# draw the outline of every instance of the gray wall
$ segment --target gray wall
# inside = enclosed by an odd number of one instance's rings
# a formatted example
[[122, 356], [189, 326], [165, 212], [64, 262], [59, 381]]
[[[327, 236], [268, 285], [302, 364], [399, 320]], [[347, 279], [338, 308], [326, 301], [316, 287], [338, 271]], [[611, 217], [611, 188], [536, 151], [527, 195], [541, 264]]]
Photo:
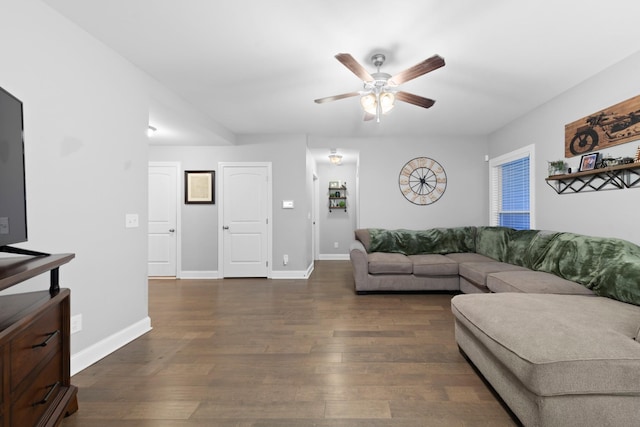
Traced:
[[[310, 144], [313, 148], [336, 147], [359, 150], [359, 226], [363, 228], [371, 227], [386, 228], [424, 228], [469, 225], [482, 225], [488, 223], [488, 164], [483, 160], [488, 151], [487, 138], [481, 137], [406, 137], [384, 138], [310, 138]], [[422, 156], [432, 158], [440, 163], [445, 169], [448, 181], [445, 193], [437, 202], [424, 206], [415, 205], [404, 198], [399, 189], [398, 179], [400, 171], [407, 161]]]
[[[319, 249], [321, 259], [328, 258], [335, 258], [336, 253], [347, 256], [350, 244], [354, 236], [353, 231], [356, 227], [356, 163], [345, 163], [339, 166], [322, 163], [317, 166], [319, 182], [318, 204], [319, 208]], [[347, 210], [341, 209], [333, 209], [329, 212], [329, 192], [328, 183], [336, 180], [347, 183]], [[337, 241], [339, 248], [334, 248]]]
[[[147, 167], [148, 79], [128, 62], [110, 51], [37, 0], [2, 1], [2, 24], [0, 28], [0, 51], [2, 55], [0, 85], [23, 101], [26, 151], [26, 174], [29, 241], [20, 247], [53, 253], [70, 252], [76, 254], [76, 259], [61, 268], [61, 286], [71, 288], [71, 313], [83, 315], [83, 330], [71, 337], [71, 351], [75, 353], [100, 342], [147, 318], [147, 282], [146, 275]], [[48, 288], [46, 275], [10, 290], [18, 291]], [[141, 227], [125, 229], [126, 213], [138, 213]]]
[[[149, 147], [149, 161], [180, 161], [183, 169], [216, 169], [218, 162], [243, 161], [273, 161], [274, 218], [273, 229], [273, 270], [280, 273], [305, 271], [312, 263], [311, 235], [312, 179], [314, 169], [319, 179], [319, 237], [320, 256], [347, 256], [359, 213], [362, 227], [421, 228], [486, 224], [488, 220], [488, 165], [483, 159], [488, 150], [486, 139], [469, 137], [351, 139], [309, 139], [308, 145], [314, 148], [331, 147], [360, 149], [360, 197], [356, 198], [356, 164], [346, 164], [340, 167], [310, 164], [305, 136], [258, 136], [238, 137], [238, 145], [229, 147]], [[218, 205], [196, 206], [182, 204], [182, 271], [217, 271]], [[432, 157], [445, 167], [448, 180], [446, 192], [436, 203], [426, 206], [417, 206], [404, 199], [398, 187], [398, 174], [407, 161], [420, 156]], [[337, 210], [329, 214], [327, 202], [328, 181], [334, 179], [348, 182], [349, 196], [347, 213]], [[281, 209], [281, 200], [294, 200], [296, 208], [292, 210]], [[289, 256], [289, 264], [283, 267], [282, 258], [285, 253]], [[356, 211], [357, 198], [361, 203]], [[334, 248], [334, 242], [338, 242], [338, 249]]]
[[[219, 162], [271, 162], [273, 177], [273, 270], [282, 272], [307, 270], [311, 263], [311, 208], [308, 195], [309, 179], [310, 174], [306, 159], [307, 153], [305, 136], [289, 135], [285, 136], [252, 136], [238, 137], [238, 146], [226, 147], [149, 147], [149, 161], [180, 161], [183, 170], [196, 169], [216, 170]], [[218, 205], [198, 206], [181, 204], [182, 225], [182, 269], [188, 271], [218, 271]], [[282, 209], [282, 200], [294, 200], [295, 209]], [[282, 265], [283, 254], [288, 254], [289, 262], [287, 266]]]
[[[492, 135], [490, 139], [490, 154], [494, 157], [529, 144], [535, 144], [536, 150], [535, 157], [536, 189], [535, 193], [537, 228], [573, 232], [590, 235], [619, 237], [640, 244], [640, 231], [635, 213], [640, 207], [640, 188], [559, 195], [543, 181], [547, 176], [547, 161], [564, 159], [564, 125], [640, 94], [640, 81], [637, 74], [640, 69], [640, 52], [575, 87]], [[634, 156], [640, 142], [636, 141], [601, 151], [616, 156]], [[570, 167], [577, 171], [580, 156], [567, 159]]]

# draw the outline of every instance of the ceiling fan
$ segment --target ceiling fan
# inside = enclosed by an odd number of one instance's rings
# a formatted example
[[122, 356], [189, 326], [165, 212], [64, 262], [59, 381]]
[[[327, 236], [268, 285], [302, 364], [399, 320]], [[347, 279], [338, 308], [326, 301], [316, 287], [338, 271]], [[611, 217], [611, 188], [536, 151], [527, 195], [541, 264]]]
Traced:
[[377, 68], [377, 72], [371, 74], [348, 53], [339, 53], [334, 57], [363, 81], [363, 90], [341, 94], [313, 100], [319, 104], [356, 96], [360, 96], [361, 105], [365, 112], [364, 120], [371, 120], [375, 118], [380, 123], [380, 116], [393, 108], [396, 100], [405, 102], [425, 108], [431, 107], [435, 102], [434, 100], [398, 90], [397, 87], [401, 84], [439, 68], [445, 65], [444, 59], [437, 54], [393, 76], [379, 71], [386, 58], [382, 53], [374, 54], [371, 58], [373, 65]]

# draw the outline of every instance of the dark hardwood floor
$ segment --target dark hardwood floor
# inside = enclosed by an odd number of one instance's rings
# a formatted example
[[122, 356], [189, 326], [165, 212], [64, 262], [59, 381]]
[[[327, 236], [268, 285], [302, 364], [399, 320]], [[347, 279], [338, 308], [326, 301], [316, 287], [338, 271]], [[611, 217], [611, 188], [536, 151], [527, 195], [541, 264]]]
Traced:
[[350, 261], [320, 261], [309, 280], [228, 279], [220, 280], [151, 280], [149, 284], [149, 310], [154, 330], [72, 377], [72, 383], [79, 386], [79, 411], [64, 420], [62, 426], [129, 426], [338, 427], [513, 426], [513, 421], [457, 350], [454, 338], [449, 294], [393, 294], [355, 295]]

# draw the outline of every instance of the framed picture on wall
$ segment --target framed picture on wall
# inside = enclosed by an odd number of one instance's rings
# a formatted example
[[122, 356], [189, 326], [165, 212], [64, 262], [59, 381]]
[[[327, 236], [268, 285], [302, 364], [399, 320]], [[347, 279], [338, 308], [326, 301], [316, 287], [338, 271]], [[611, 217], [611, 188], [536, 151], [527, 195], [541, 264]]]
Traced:
[[185, 204], [215, 204], [215, 171], [185, 171]]
[[341, 181], [329, 181], [329, 188], [340, 188], [341, 183], [339, 182]]
[[598, 158], [598, 153], [593, 153], [591, 154], [587, 154], [582, 156], [581, 158], [579, 171], [589, 171], [595, 169]]

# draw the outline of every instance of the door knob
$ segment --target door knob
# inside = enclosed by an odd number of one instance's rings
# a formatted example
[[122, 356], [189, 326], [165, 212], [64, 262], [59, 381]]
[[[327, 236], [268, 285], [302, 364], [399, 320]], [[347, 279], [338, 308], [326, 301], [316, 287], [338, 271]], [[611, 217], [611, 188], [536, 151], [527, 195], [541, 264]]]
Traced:
[[229, 228], [229, 226], [223, 226], [224, 231], [225, 230], [228, 230]]
[[170, 234], [171, 233], [175, 232], [175, 229], [171, 228], [173, 229], [169, 229]]

